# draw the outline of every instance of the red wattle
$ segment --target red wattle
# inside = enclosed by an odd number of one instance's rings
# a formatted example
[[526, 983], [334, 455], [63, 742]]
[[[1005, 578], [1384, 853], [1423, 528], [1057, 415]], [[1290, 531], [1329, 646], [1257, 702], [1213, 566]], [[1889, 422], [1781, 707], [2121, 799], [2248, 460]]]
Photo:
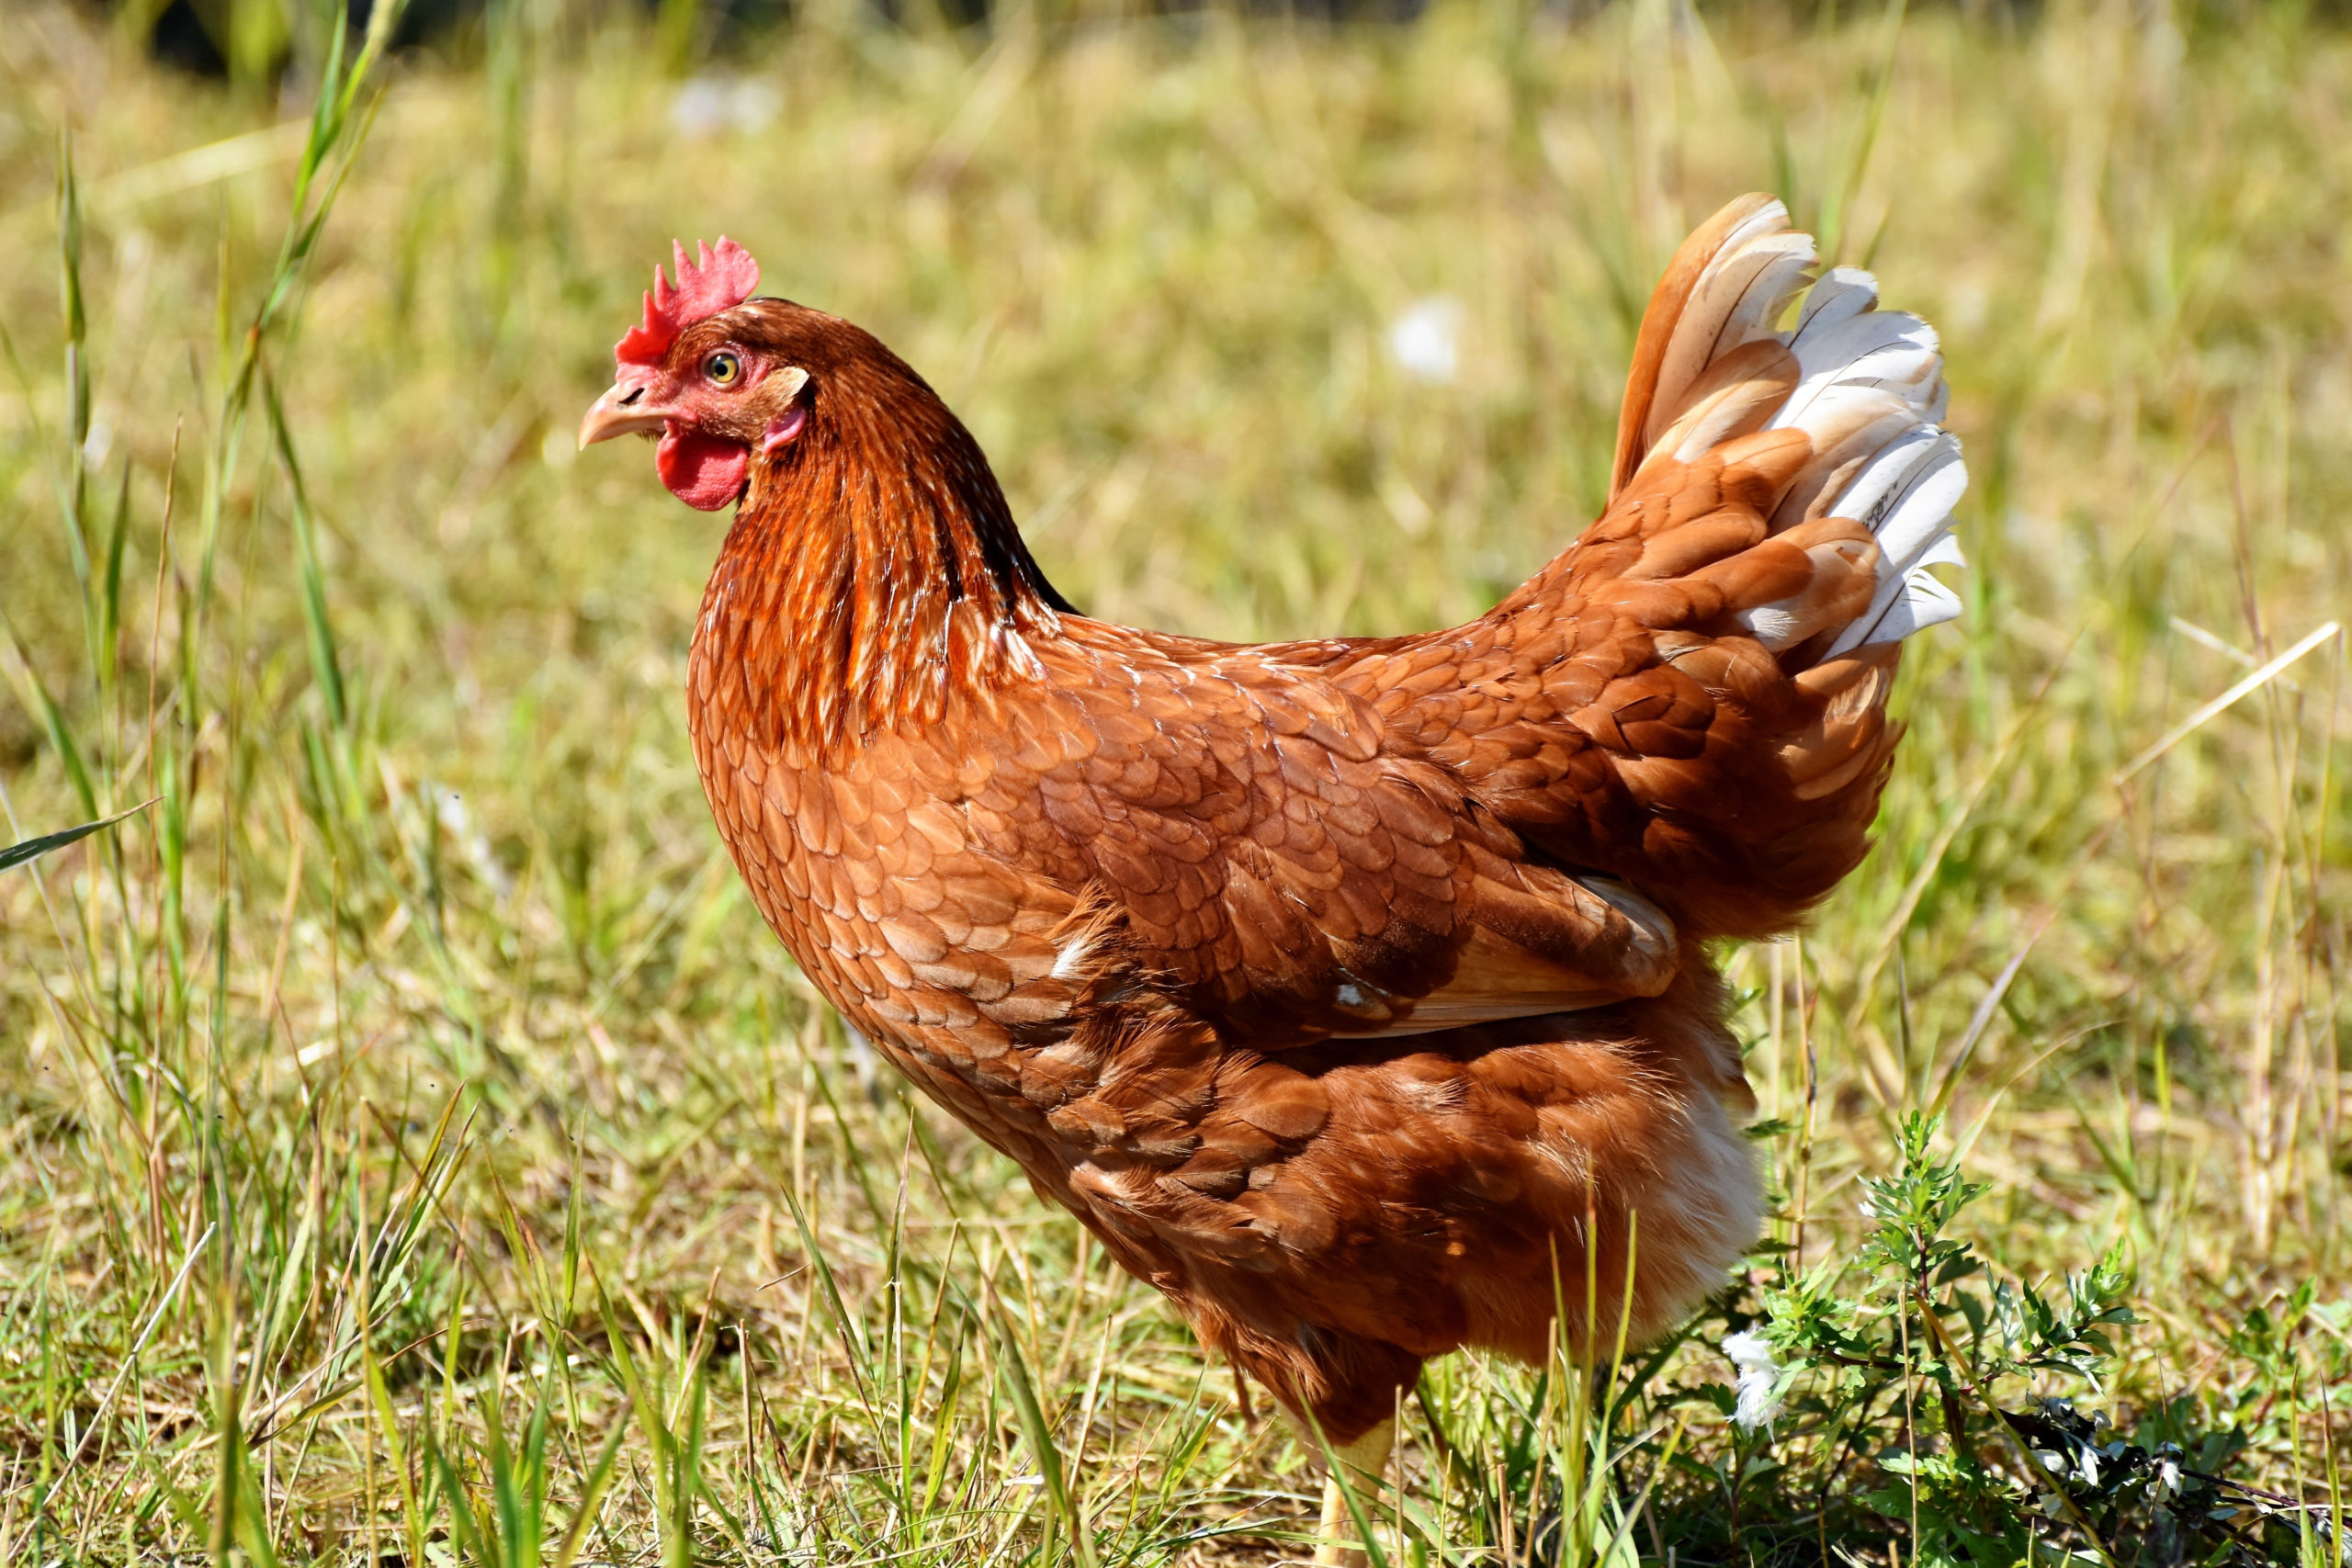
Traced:
[[705, 512], [722, 509], [736, 500], [743, 488], [750, 455], [747, 446], [680, 427], [674, 423], [666, 425], [657, 449], [657, 468], [665, 485], [688, 504]]

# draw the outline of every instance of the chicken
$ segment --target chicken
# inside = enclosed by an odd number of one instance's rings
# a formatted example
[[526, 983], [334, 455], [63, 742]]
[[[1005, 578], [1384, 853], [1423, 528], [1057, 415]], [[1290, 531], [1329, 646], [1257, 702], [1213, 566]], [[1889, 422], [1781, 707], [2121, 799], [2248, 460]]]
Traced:
[[912, 368], [849, 322], [756, 292], [758, 266], [728, 240], [656, 281], [580, 440], [658, 432], [662, 478], [695, 507], [739, 506], [706, 593], [690, 655], [691, 737], [716, 822], [763, 916], [823, 995], [917, 1086], [998, 1149], [1353, 1468], [1380, 1473], [1397, 1403], [1426, 1360], [1468, 1345], [1538, 1359], [1560, 1333], [1658, 1336], [1719, 1285], [1759, 1230], [1759, 1176], [1735, 1122], [1753, 1109], [1711, 943], [1782, 933], [1860, 862], [1898, 734], [1883, 709], [1903, 637], [1959, 610], [1927, 566], [1957, 559], [1950, 517], [1965, 482], [1931, 329], [1880, 309], [1870, 275], [1817, 262], [1778, 201], [1751, 195], [1716, 213], [1677, 253], [1640, 327], [1602, 517], [1485, 616], [1428, 635], [1236, 647], [1086, 618], [1046, 581], [975, 439]]

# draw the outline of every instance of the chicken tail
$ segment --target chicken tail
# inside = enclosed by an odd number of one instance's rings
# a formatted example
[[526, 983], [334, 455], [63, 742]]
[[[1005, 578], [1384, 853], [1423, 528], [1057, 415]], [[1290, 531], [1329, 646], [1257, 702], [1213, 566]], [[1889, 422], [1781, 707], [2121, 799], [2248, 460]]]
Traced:
[[1555, 624], [1566, 604], [1583, 637], [1606, 638], [1611, 673], [1565, 717], [1609, 759], [1615, 785], [1596, 797], [1633, 807], [1639, 818], [1603, 832], [1590, 805], [1563, 821], [1549, 797], [1519, 815], [1561, 855], [1629, 877], [1669, 901], [1688, 933], [1755, 936], [1783, 929], [1860, 861], [1898, 734], [1884, 707], [1904, 638], [1960, 614], [1960, 599], [1928, 569], [1963, 562], [1951, 530], [1966, 479], [1958, 441], [1939, 425], [1948, 398], [1935, 332], [1915, 315], [1879, 310], [1876, 280], [1852, 266], [1817, 274], [1815, 246], [1771, 197], [1748, 196], [1725, 208], [1683, 243], [1653, 297], [1639, 334], [1621, 421], [1609, 507], [1599, 523], [1496, 614]]

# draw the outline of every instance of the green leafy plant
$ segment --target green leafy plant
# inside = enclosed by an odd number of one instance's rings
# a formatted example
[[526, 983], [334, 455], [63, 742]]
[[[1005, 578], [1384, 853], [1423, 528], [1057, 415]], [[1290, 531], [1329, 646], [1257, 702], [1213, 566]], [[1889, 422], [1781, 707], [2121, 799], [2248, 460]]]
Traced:
[[2084, 1415], [2052, 1385], [2107, 1395], [2122, 1331], [2139, 1321], [2129, 1303], [2134, 1282], [2121, 1242], [2051, 1290], [1996, 1273], [1952, 1227], [1989, 1189], [1937, 1152], [1940, 1119], [1916, 1111], [1901, 1119], [1893, 1170], [1862, 1182], [1860, 1212], [1871, 1228], [1856, 1254], [1780, 1274], [1757, 1292], [1762, 1316], [1751, 1332], [1779, 1355], [1742, 1369], [1742, 1390], [1712, 1390], [1714, 1404], [1750, 1429], [1749, 1477], [1775, 1469], [1756, 1462], [1780, 1439], [1839, 1456], [1824, 1486], [1824, 1506], [1851, 1512], [1907, 1544], [1902, 1556], [1925, 1565], [2272, 1561], [2277, 1539], [2257, 1526], [2288, 1500], [2259, 1494], [2220, 1474], [2244, 1441], [2229, 1432], [2140, 1443], [2115, 1430], [2108, 1414]]

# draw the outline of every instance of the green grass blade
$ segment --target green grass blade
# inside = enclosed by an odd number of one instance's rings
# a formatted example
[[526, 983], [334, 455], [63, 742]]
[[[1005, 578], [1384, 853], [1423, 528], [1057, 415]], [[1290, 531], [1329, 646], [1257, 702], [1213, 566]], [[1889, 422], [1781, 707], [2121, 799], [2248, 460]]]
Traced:
[[1073, 1555], [1082, 1568], [1095, 1568], [1096, 1559], [1092, 1532], [1073, 1492], [1058, 1446], [1037, 1394], [1035, 1380], [1011, 1325], [999, 1321], [995, 1337], [999, 1370], [1012, 1402], [1016, 1419], [1038, 1465], [1053, 1517], [1069, 1531]]
[[339, 734], [348, 728], [349, 714], [343, 669], [327, 603], [323, 568], [319, 556], [315, 524], [301, 470], [274, 378], [265, 376], [263, 382], [265, 409], [288, 484], [303, 614], [313, 671], [333, 727]]
[[115, 815], [57, 832], [27, 840], [0, 850], [0, 873], [21, 865], [116, 825], [156, 804], [156, 800], [152, 799]]

